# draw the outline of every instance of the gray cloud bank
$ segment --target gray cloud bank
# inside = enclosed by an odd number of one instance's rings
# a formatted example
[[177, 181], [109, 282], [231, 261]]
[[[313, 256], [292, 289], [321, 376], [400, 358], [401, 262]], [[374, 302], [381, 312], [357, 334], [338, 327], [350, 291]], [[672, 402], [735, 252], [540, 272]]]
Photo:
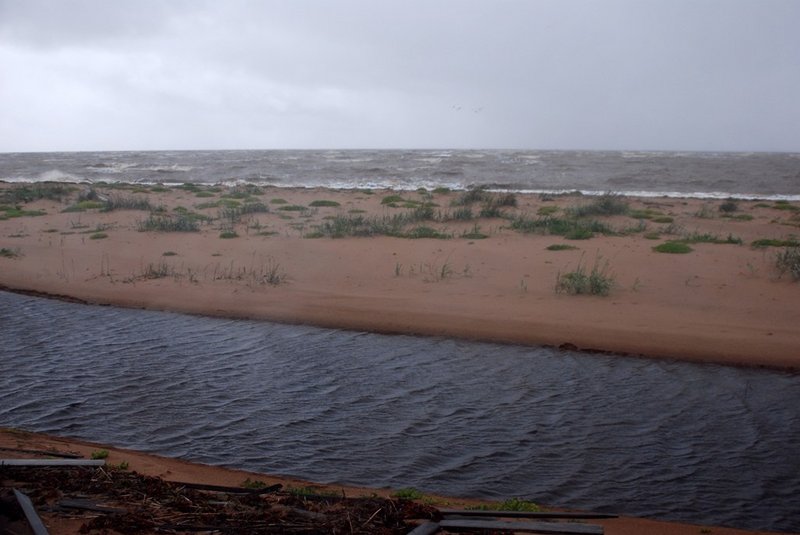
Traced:
[[0, 0], [0, 151], [257, 148], [504, 148], [742, 150], [800, 151], [800, 31], [800, 1], [782, 0], [457, 1], [453, 0], [359, 1], [82, 1]]

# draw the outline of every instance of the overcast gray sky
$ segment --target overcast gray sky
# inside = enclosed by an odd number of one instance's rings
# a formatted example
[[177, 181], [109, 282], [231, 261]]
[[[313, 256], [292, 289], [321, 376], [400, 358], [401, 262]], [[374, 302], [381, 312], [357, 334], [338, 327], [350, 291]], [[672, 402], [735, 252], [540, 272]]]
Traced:
[[259, 148], [475, 148], [749, 150], [800, 151], [800, 0], [551, 0], [434, 0], [136, 1], [0, 0], [0, 151]]

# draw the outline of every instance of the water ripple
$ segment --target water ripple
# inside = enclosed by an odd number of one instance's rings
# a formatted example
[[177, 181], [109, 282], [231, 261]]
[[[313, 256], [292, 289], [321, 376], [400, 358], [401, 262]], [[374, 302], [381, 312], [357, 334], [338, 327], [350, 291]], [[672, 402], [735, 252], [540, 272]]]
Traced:
[[0, 293], [0, 424], [67, 435], [209, 463], [298, 476], [318, 481], [394, 487], [414, 486], [430, 492], [498, 498], [521, 496], [557, 506], [601, 510], [754, 529], [799, 530], [792, 499], [800, 493], [800, 375], [663, 361], [582, 355], [545, 349], [361, 333], [75, 305]]

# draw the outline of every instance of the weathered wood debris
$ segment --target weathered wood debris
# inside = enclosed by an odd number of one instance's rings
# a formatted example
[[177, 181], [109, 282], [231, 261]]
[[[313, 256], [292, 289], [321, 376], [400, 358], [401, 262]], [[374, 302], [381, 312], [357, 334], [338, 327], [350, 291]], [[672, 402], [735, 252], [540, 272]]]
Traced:
[[[602, 534], [602, 527], [579, 522], [584, 516], [570, 518], [568, 513], [554, 517], [552, 513], [512, 514], [497, 511], [483, 512], [438, 509], [432, 506], [405, 499], [304, 494], [275, 485], [269, 487], [245, 488], [171, 482], [157, 477], [146, 476], [114, 466], [72, 466], [61, 464], [51, 466], [0, 463], [0, 532], [9, 526], [20, 526], [27, 518], [29, 532], [45, 535], [48, 521], [57, 523], [60, 516], [82, 521], [79, 532], [87, 534], [214, 533], [234, 534], [365, 534], [386, 535], [468, 533], [508, 533], [521, 532], [579, 534]], [[37, 514], [44, 520], [35, 528]]]

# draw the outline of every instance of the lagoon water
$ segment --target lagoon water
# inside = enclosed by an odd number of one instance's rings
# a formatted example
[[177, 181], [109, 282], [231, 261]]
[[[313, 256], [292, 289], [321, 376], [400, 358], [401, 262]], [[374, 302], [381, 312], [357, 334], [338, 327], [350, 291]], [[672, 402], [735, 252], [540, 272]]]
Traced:
[[758, 529], [800, 531], [796, 500], [800, 493], [800, 375], [785, 372], [564, 352], [552, 349], [497, 345], [442, 339], [383, 335], [72, 304], [0, 292], [0, 425], [71, 436], [197, 461], [306, 478], [314, 481], [415, 488], [429, 492], [489, 498], [522, 497], [550, 505]]

